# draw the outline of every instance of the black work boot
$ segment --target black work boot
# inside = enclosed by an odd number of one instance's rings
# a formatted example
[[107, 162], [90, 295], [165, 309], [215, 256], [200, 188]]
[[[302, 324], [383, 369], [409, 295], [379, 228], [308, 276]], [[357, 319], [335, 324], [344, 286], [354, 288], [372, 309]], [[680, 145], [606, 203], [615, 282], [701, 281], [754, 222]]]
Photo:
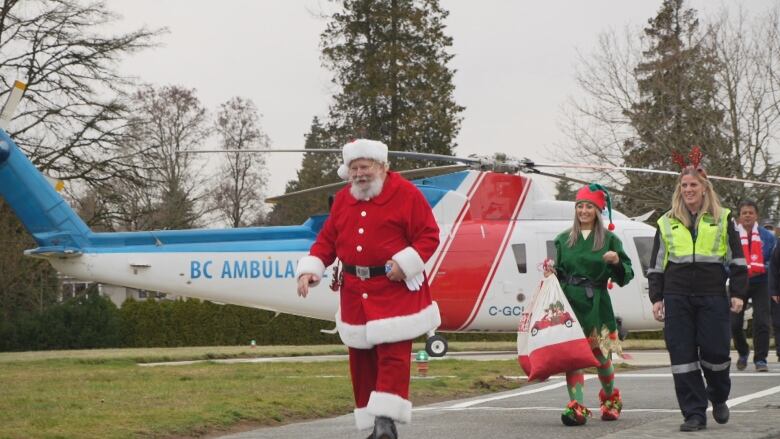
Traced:
[[680, 426], [680, 431], [685, 432], [704, 430], [706, 427], [706, 423], [697, 416], [691, 416], [682, 424]]
[[397, 439], [397, 434], [396, 427], [394, 422], [391, 418], [382, 416], [375, 417], [375, 423], [373, 435], [373, 439]]
[[719, 424], [724, 424], [729, 421], [730, 411], [728, 406], [725, 401], [720, 403], [713, 403], [713, 409], [712, 414], [715, 421]]

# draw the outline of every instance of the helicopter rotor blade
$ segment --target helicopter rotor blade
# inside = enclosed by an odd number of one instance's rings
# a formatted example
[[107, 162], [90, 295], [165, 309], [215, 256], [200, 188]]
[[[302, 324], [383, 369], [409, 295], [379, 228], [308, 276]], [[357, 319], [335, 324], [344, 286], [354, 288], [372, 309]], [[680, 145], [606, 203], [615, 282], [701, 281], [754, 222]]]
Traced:
[[[425, 168], [406, 170], [396, 172], [405, 178], [411, 180], [436, 176], [466, 170], [469, 166], [461, 164], [451, 165]], [[346, 185], [348, 181], [342, 181], [321, 186], [306, 189], [277, 196], [266, 198], [264, 202], [273, 204], [296, 198], [305, 195], [320, 193], [329, 193], [334, 192]]]
[[328, 193], [335, 192], [340, 189], [348, 183], [347, 181], [338, 182], [314, 187], [267, 198], [265, 200], [266, 203], [274, 204], [307, 195], [322, 193]]
[[[582, 184], [586, 185], [593, 183], [588, 181], [571, 177], [564, 175], [554, 174], [536, 170], [534, 173], [537, 175], [541, 175], [564, 180]], [[604, 186], [611, 193], [623, 195], [628, 195], [628, 193], [612, 187]]]
[[[680, 172], [661, 170], [628, 167], [612, 166], [591, 165], [577, 164], [544, 164], [534, 163], [532, 167], [548, 167], [565, 168], [580, 169], [625, 171], [645, 173], [652, 173], [657, 174], [679, 176]], [[771, 186], [780, 187], [780, 183], [767, 182], [755, 180], [750, 180], [731, 177], [724, 177], [712, 175], [708, 175], [707, 178], [717, 180]]]
[[[279, 152], [290, 153], [342, 153], [342, 149], [288, 149], [265, 148], [257, 149], [247, 148], [245, 149], [219, 149], [197, 150], [186, 150], [176, 151], [177, 154], [223, 153], [275, 153]], [[456, 162], [474, 164], [482, 164], [483, 160], [471, 157], [459, 157], [440, 154], [414, 152], [408, 151], [398, 151], [392, 150], [387, 152], [390, 157], [408, 158], [422, 160]]]

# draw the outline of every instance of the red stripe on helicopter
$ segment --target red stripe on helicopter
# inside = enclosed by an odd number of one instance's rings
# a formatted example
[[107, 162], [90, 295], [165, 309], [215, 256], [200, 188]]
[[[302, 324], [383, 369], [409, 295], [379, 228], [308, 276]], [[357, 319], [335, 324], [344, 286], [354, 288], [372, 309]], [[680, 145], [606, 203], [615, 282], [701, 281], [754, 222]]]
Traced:
[[521, 197], [518, 201], [514, 210], [508, 221], [509, 225], [501, 245], [493, 263], [488, 278], [480, 292], [478, 303], [473, 308], [471, 314], [466, 322], [458, 330], [464, 330], [472, 323], [485, 298], [487, 292], [492, 283], [494, 277], [498, 266], [509, 242], [513, 231], [517, 222], [515, 221], [524, 202], [528, 194], [531, 180], [526, 178], [524, 183], [521, 179], [522, 188]]
[[436, 257], [429, 276], [429, 286], [433, 284], [440, 267], [443, 257], [447, 252], [452, 242], [452, 238], [456, 233], [462, 223], [465, 214], [469, 205], [469, 200], [480, 183], [485, 176], [485, 172], [479, 172], [477, 176], [466, 194], [466, 198], [454, 222], [453, 223], [445, 241]]
[[441, 253], [430, 283], [433, 297], [439, 304], [442, 320], [441, 330], [455, 330], [462, 329], [473, 321], [493, 278], [501, 256], [508, 243], [517, 216], [527, 195], [530, 179], [521, 176], [492, 173], [485, 173], [476, 182], [460, 215], [451, 235]]

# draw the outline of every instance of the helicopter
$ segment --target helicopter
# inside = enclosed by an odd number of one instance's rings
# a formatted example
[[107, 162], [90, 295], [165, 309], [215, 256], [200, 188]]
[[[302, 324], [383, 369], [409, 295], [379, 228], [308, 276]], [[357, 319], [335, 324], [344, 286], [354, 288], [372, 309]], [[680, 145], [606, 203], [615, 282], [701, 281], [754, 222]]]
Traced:
[[[314, 215], [301, 225], [223, 229], [170, 230], [133, 232], [93, 232], [35, 167], [4, 130], [0, 129], [0, 193], [39, 245], [24, 252], [28, 256], [46, 259], [58, 272], [82, 280], [154, 291], [334, 321], [339, 297], [327, 287], [327, 279], [304, 300], [296, 296], [296, 262], [307, 253], [328, 215]], [[441, 332], [513, 332], [541, 277], [533, 262], [552, 256], [554, 236], [570, 224], [574, 203], [549, 199], [528, 175], [469, 169], [414, 180], [432, 207], [441, 232], [441, 244], [427, 265], [432, 296], [438, 303], [442, 319]], [[652, 330], [660, 327], [652, 317], [645, 278], [613, 291], [615, 305], [623, 330]], [[634, 264], [647, 266], [654, 228], [613, 211], [613, 218]], [[432, 356], [442, 356], [448, 351], [445, 337], [431, 333], [425, 346]]]
[[[24, 251], [27, 256], [45, 259], [61, 274], [85, 281], [128, 287], [333, 321], [339, 304], [338, 294], [328, 289], [330, 270], [321, 284], [311, 289], [308, 299], [297, 297], [295, 271], [298, 259], [306, 255], [328, 215], [314, 215], [300, 225], [222, 229], [164, 230], [128, 232], [93, 232], [18, 147], [3, 128], [9, 113], [6, 108], [0, 121], [0, 193], [35, 240], [37, 247]], [[433, 300], [438, 303], [442, 322], [437, 331], [427, 334], [426, 349], [431, 356], [441, 357], [449, 350], [443, 332], [516, 332], [520, 317], [530, 303], [543, 275], [536, 264], [555, 256], [554, 236], [570, 227], [575, 203], [552, 199], [535, 180], [535, 175], [545, 175], [531, 159], [514, 160], [505, 156], [460, 158], [399, 151], [395, 156], [455, 161], [454, 165], [400, 172], [420, 189], [431, 206], [440, 231], [440, 245], [425, 266]], [[613, 210], [612, 220], [636, 271], [635, 279], [626, 286], [611, 289], [611, 297], [622, 338], [629, 331], [652, 331], [663, 326], [653, 318], [646, 276], [655, 228]], [[333, 191], [346, 182], [303, 191]], [[297, 194], [287, 194], [270, 200], [278, 202]]]

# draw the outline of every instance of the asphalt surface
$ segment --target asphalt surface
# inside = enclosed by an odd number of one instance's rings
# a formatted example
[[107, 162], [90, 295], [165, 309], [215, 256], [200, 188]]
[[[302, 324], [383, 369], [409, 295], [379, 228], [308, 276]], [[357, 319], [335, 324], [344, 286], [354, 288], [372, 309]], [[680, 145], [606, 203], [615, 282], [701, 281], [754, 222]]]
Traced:
[[[601, 421], [598, 416], [598, 392], [600, 385], [596, 376], [586, 376], [585, 393], [586, 405], [594, 411], [594, 415], [584, 427], [564, 427], [560, 421], [560, 413], [568, 399], [563, 377], [554, 377], [545, 382], [528, 385], [515, 390], [466, 399], [450, 401], [414, 408], [412, 424], [398, 427], [400, 438], [445, 438], [449, 439], [470, 438], [644, 438], [691, 437], [755, 439], [780, 438], [780, 364], [772, 361], [769, 373], [755, 373], [752, 364], [743, 372], [736, 371], [732, 365], [732, 390], [729, 402], [731, 409], [731, 421], [723, 426], [715, 423], [710, 414], [706, 431], [687, 433], [679, 432], [679, 425], [683, 420], [676, 402], [667, 356], [663, 351], [632, 352], [633, 358], [628, 363], [641, 366], [655, 366], [662, 362], [665, 366], [616, 374], [616, 385], [621, 391], [624, 401], [624, 409], [620, 420], [612, 422]], [[272, 428], [266, 428], [225, 436], [224, 439], [364, 438], [371, 432], [355, 430], [353, 416], [350, 414], [333, 418], [305, 422]], [[494, 359], [512, 355], [505, 353], [457, 355], [465, 359]], [[435, 371], [435, 364], [431, 364], [431, 371]]]

